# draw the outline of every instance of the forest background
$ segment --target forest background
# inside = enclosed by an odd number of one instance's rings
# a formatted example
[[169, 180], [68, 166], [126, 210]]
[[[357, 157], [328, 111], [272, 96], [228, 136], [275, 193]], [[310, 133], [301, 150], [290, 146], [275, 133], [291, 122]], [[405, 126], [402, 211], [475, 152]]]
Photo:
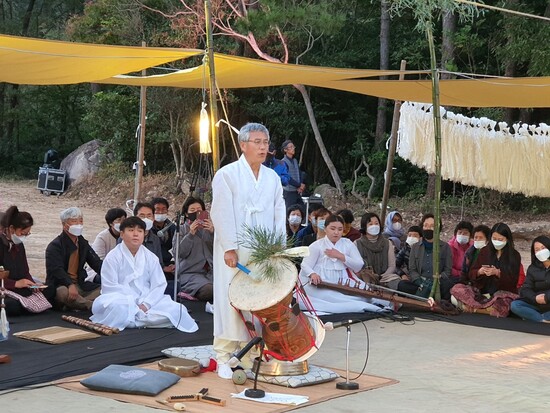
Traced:
[[[391, 14], [392, 0], [351, 0], [342, 2], [329, 0], [212, 0], [215, 51], [235, 55], [293, 64], [374, 69], [398, 69], [402, 59], [407, 60], [407, 69], [429, 69], [429, 50], [424, 34], [415, 30], [416, 22], [411, 13]], [[287, 138], [295, 141], [302, 169], [308, 172], [310, 187], [327, 182], [345, 194], [353, 193], [369, 203], [381, 197], [394, 102], [358, 94], [297, 85], [293, 86], [234, 90], [222, 90], [219, 97], [227, 108], [229, 122], [238, 127], [249, 121], [261, 122], [267, 126], [277, 147]], [[35, 178], [46, 151], [54, 147], [63, 157], [85, 142], [95, 139], [102, 140], [103, 174], [112, 178], [130, 179], [136, 157], [136, 128], [139, 122], [139, 88], [90, 84], [59, 86], [22, 86], [0, 83], [0, 176]], [[0, 0], [0, 33], [66, 41], [138, 46], [144, 41], [149, 46], [205, 49], [204, 2], [186, 0]], [[469, 22], [461, 22], [452, 14], [442, 12], [435, 32], [440, 68], [455, 72], [510, 76], [550, 76], [550, 23], [491, 11], [482, 13]], [[174, 188], [179, 189], [183, 176], [198, 168], [198, 115], [205, 90], [149, 88], [147, 100], [146, 173], [174, 174]], [[550, 212], [550, 205], [546, 199], [531, 198], [445, 182], [443, 200], [448, 202], [532, 212]], [[425, 172], [397, 156], [390, 196], [409, 200], [430, 199], [433, 193], [433, 181]], [[485, 116], [496, 121], [536, 123], [550, 123], [550, 109], [446, 108], [468, 116]], [[550, 17], [550, 0], [488, 0], [483, 3]], [[236, 159], [227, 127], [220, 130], [222, 164]], [[158, 74], [200, 63], [192, 60], [149, 70], [147, 74]], [[368, 171], [354, 172], [368, 164]]]

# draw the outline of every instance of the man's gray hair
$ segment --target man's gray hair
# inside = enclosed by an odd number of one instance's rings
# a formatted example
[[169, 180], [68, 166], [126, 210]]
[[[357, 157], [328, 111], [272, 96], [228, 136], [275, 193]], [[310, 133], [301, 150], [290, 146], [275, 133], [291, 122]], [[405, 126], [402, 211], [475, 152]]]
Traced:
[[70, 219], [83, 217], [83, 215], [81, 211], [78, 207], [71, 207], [64, 210], [60, 213], [60, 218], [62, 223], [64, 223], [68, 220]]
[[261, 132], [265, 134], [270, 141], [269, 130], [263, 125], [259, 123], [248, 123], [242, 127], [239, 132], [238, 138], [239, 142], [248, 142], [250, 138], [250, 132]]

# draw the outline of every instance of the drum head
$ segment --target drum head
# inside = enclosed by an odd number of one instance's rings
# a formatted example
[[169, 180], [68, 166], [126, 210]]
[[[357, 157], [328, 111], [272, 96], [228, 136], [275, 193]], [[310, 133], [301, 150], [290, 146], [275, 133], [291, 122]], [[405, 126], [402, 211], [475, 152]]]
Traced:
[[[241, 271], [237, 272], [230, 284], [229, 291], [229, 298], [232, 305], [236, 308], [243, 311], [252, 311], [263, 310], [279, 303], [292, 292], [296, 284], [298, 276], [298, 272], [296, 267], [290, 260], [282, 258], [271, 258], [272, 264], [276, 266], [279, 277], [276, 281], [260, 280], [254, 279]], [[261, 267], [257, 265], [246, 265], [251, 271], [257, 274], [261, 274]]]

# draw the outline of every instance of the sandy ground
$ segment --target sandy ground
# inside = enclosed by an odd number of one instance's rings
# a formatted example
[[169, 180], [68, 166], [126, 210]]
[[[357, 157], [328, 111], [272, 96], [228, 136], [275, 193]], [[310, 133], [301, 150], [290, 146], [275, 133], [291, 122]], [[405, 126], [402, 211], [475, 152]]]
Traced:
[[[399, 384], [299, 409], [303, 413], [324, 413], [335, 412], [358, 413], [383, 411], [408, 412], [442, 411], [449, 412], [550, 412], [550, 400], [548, 396], [550, 373], [550, 337], [544, 336], [457, 325], [443, 322], [427, 322], [418, 319], [414, 326], [373, 320], [368, 322], [370, 354], [366, 372], [399, 380]], [[35, 224], [26, 247], [32, 274], [44, 277], [44, 251], [46, 246], [61, 230], [59, 211], [70, 206], [78, 206], [83, 210], [85, 223], [84, 236], [92, 242], [96, 235], [105, 225], [103, 218], [106, 209], [121, 205], [107, 205], [91, 208], [75, 199], [41, 195], [33, 182], [13, 183], [0, 182], [0, 211], [14, 203], [34, 216]], [[72, 392], [54, 386], [0, 395], [0, 412], [5, 413], [28, 411], [48, 413], [63, 411], [83, 413], [102, 412], [144, 413], [156, 410]], [[341, 328], [328, 333], [323, 345], [310, 361], [316, 364], [336, 368], [345, 368], [345, 329]], [[353, 325], [351, 337], [350, 368], [358, 372], [363, 365], [366, 336], [362, 325]]]

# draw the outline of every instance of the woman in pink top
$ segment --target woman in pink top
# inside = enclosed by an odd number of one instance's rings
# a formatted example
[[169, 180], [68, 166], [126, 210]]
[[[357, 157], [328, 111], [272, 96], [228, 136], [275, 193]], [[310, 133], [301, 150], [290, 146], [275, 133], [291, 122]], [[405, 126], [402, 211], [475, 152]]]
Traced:
[[461, 276], [465, 253], [469, 247], [473, 245], [472, 236], [473, 238], [473, 225], [467, 221], [460, 221], [455, 228], [453, 238], [448, 243], [451, 248], [452, 256], [452, 269], [451, 278], [456, 284]]

